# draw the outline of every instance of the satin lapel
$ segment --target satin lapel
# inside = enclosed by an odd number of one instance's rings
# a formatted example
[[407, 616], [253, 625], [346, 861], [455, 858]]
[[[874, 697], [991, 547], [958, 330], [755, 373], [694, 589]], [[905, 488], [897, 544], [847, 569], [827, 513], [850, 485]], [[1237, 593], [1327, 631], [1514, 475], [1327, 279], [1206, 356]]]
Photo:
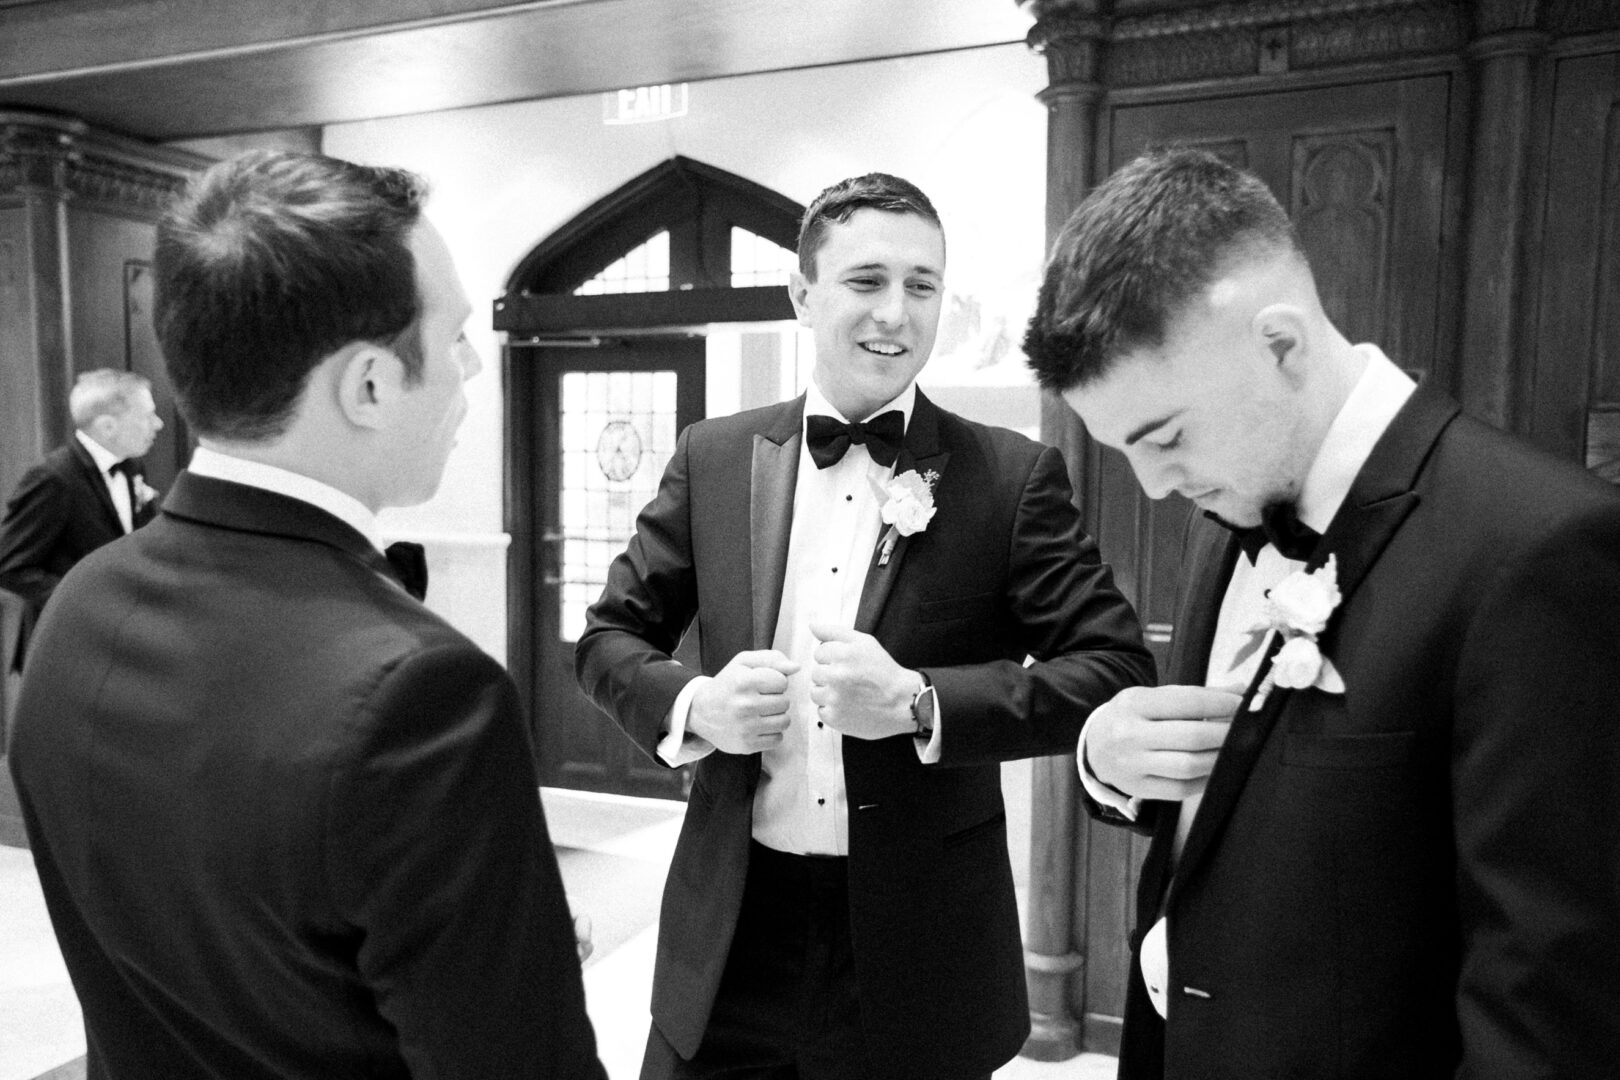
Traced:
[[124, 535], [124, 529], [107, 485], [93, 458], [75, 435], [69, 444], [73, 455], [81, 469], [81, 477], [102, 511], [105, 522], [115, 536]]
[[1201, 685], [1205, 678], [1222, 600], [1236, 559], [1240, 556], [1240, 547], [1231, 531], [1198, 514], [1191, 519], [1184, 555], [1188, 583], [1185, 597], [1180, 604], [1167, 669], [1167, 683]]
[[[1418, 475], [1443, 430], [1459, 413], [1458, 405], [1442, 394], [1420, 385], [1377, 443], [1325, 534], [1320, 551], [1337, 556], [1341, 609], [1350, 603], [1355, 591], [1420, 498], [1413, 490]], [[1259, 710], [1250, 710], [1251, 700], [1282, 641], [1274, 638], [1233, 722], [1209, 782], [1176, 871], [1177, 880], [1191, 873], [1209, 850], [1235, 806], [1272, 729], [1293, 694], [1289, 690], [1273, 690]], [[1332, 657], [1332, 622], [1321, 641], [1326, 655]]]
[[802, 437], [803, 398], [785, 412], [783, 420], [765, 434], [754, 434], [749, 491], [752, 646], [757, 649], [771, 648], [779, 615], [791, 533], [793, 502]]
[[[1222, 600], [1240, 547], [1233, 532], [1199, 515], [1190, 519], [1185, 547], [1186, 595], [1178, 606], [1176, 625], [1165, 680], [1166, 684], [1203, 685]], [[1163, 897], [1172, 853], [1179, 805], [1167, 802], [1157, 822], [1153, 842], [1138, 887], [1139, 903], [1155, 914]], [[1144, 911], [1142, 918], [1152, 917]]]
[[[897, 454], [894, 470], [895, 476], [912, 469], [924, 474], [931, 471], [943, 477], [950, 455], [939, 447], [939, 410], [918, 390], [903, 447]], [[908, 536], [899, 536], [887, 562], [882, 562], [883, 537], [890, 526], [880, 525], [878, 541], [871, 555], [854, 626], [858, 632], [874, 633], [912, 538]], [[936, 480], [935, 491], [939, 490], [940, 482]]]

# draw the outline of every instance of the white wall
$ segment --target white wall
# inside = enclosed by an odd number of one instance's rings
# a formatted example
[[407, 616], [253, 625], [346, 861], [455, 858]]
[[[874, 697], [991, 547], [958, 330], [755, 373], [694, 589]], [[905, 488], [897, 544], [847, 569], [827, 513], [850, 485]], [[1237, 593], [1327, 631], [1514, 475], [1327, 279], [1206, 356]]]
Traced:
[[[690, 85], [688, 116], [641, 125], [605, 126], [601, 95], [518, 103], [328, 127], [322, 136], [325, 153], [361, 162], [400, 165], [424, 173], [435, 186], [429, 214], [445, 233], [478, 311], [468, 333], [485, 360], [485, 373], [469, 386], [472, 408], [438, 497], [421, 507], [389, 512], [384, 523], [391, 534], [427, 538], [435, 572], [444, 563], [451, 591], [434, 590], [434, 603], [499, 658], [505, 655], [504, 549], [500, 548], [502, 424], [498, 337], [490, 328], [489, 302], [501, 293], [508, 273], [533, 246], [588, 205], [671, 155], [680, 154], [737, 173], [807, 204], [828, 183], [874, 169], [907, 177], [928, 192], [940, 211], [948, 234], [948, 284], [992, 310], [1003, 309], [1014, 342], [1032, 303], [1043, 255], [1046, 112], [1035, 96], [1044, 85], [1044, 63], [1020, 44], [944, 54], [726, 79]], [[949, 408], [970, 409], [975, 397], [999, 399], [997, 416], [1037, 417], [1037, 398], [1018, 361], [976, 371], [964, 354], [937, 357], [921, 379]], [[1022, 389], [962, 392], [955, 387], [1009, 383]]]

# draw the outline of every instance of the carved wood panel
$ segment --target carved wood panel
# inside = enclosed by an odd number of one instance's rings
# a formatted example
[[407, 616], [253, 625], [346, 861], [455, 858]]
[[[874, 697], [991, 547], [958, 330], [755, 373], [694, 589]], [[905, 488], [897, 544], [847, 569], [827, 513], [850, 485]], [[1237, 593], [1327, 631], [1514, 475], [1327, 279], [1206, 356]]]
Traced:
[[1531, 438], [1558, 455], [1582, 462], [1610, 480], [1620, 481], [1620, 277], [1620, 53], [1561, 58], [1556, 67], [1545, 184], [1545, 227], [1539, 255], [1535, 334], [1526, 338], [1533, 348], [1527, 430]]

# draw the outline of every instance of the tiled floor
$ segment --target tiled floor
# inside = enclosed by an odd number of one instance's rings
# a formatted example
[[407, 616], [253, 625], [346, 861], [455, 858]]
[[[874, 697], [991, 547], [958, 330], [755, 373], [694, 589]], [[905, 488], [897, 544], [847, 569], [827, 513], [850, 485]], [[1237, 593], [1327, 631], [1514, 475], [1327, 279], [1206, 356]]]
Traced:
[[[635, 1080], [647, 1031], [658, 900], [679, 826], [681, 805], [662, 801], [610, 798], [548, 789], [543, 792], [548, 821], [574, 909], [591, 915], [595, 951], [585, 964], [586, 997], [610, 1080]], [[0, 1080], [32, 1080], [83, 1055], [81, 1014], [53, 939], [28, 852], [0, 846], [0, 1072]], [[1115, 1059], [1098, 1055], [1085, 1055], [1064, 1063], [1040, 1063], [1018, 1058], [996, 1073], [996, 1080], [1113, 1080]], [[68, 1080], [83, 1073], [68, 1067], [50, 1080]]]

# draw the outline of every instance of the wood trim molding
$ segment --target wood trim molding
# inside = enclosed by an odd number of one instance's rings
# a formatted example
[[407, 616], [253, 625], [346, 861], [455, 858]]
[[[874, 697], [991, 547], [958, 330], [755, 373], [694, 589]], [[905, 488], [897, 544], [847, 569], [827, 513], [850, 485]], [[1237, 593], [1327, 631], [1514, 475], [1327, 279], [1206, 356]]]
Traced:
[[796, 317], [785, 286], [758, 286], [732, 289], [708, 289], [577, 296], [569, 294], [509, 295], [494, 301], [494, 329], [514, 335], [514, 345], [524, 337], [551, 334], [583, 335], [592, 333], [656, 329], [674, 332], [679, 329], [699, 329], [710, 323], [745, 323], [791, 320]]
[[[1620, 30], [1620, 8], [1610, 0], [1319, 0], [1244, 0], [1188, 9], [1113, 18], [1099, 16], [1094, 0], [1038, 0], [1030, 6], [1038, 21], [1027, 38], [1032, 48], [1048, 57], [1052, 85], [1095, 79], [1112, 89], [1315, 70], [1404, 58], [1456, 54], [1473, 42], [1507, 36], [1509, 48], [1523, 47], [1516, 36], [1526, 33], [1540, 41]], [[1069, 67], [1089, 62], [1088, 48], [1099, 55], [1099, 73]]]
[[29, 188], [111, 205], [136, 216], [155, 219], [193, 175], [212, 163], [212, 159], [173, 148], [140, 142], [97, 129], [81, 121], [49, 114], [0, 110], [0, 198]]

